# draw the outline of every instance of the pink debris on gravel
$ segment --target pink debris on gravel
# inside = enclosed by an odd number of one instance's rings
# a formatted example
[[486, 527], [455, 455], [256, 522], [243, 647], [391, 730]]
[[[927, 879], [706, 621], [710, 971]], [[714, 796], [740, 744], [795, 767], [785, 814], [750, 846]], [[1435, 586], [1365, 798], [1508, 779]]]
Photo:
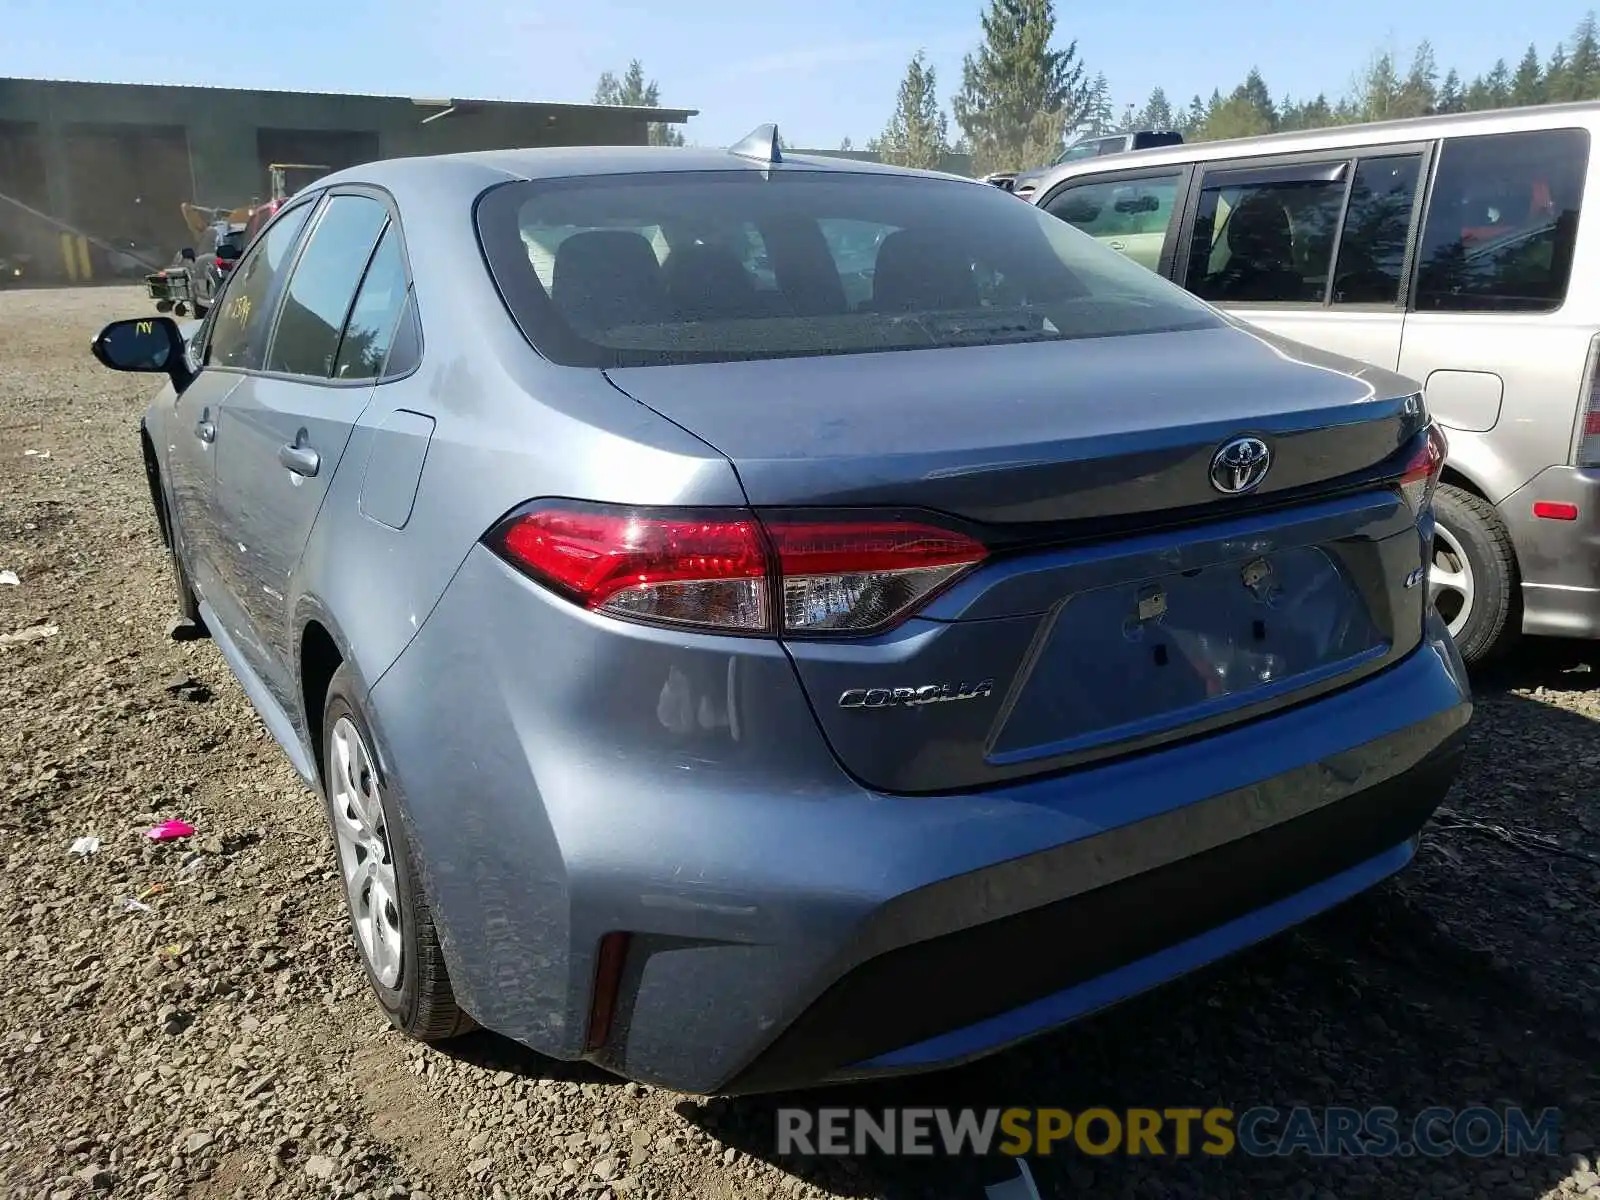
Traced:
[[192, 835], [195, 831], [192, 826], [181, 820], [170, 819], [147, 831], [146, 836], [155, 841], [166, 841], [180, 839]]

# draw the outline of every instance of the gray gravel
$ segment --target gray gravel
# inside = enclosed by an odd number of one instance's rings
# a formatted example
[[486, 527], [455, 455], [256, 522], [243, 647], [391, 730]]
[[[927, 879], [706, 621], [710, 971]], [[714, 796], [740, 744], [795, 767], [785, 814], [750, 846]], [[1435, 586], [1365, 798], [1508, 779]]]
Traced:
[[[0, 293], [0, 569], [18, 574], [0, 600], [0, 1198], [319, 1196], [367, 1197], [981, 1196], [977, 1166], [906, 1161], [784, 1162], [773, 1153], [773, 1099], [705, 1103], [614, 1081], [477, 1033], [446, 1053], [407, 1044], [371, 1008], [349, 938], [318, 802], [299, 785], [210, 643], [169, 640], [169, 588], [137, 457], [136, 422], [150, 386], [96, 368], [85, 347], [103, 319], [145, 311], [131, 289]], [[1590, 1158], [1599, 1129], [1600, 989], [1600, 648], [1556, 644], [1524, 652], [1503, 677], [1483, 680], [1471, 765], [1412, 869], [1396, 882], [1286, 938], [1059, 1035], [958, 1072], [792, 1100], [805, 1103], [1114, 1106], [1304, 1104], [1560, 1106], [1566, 1151], [1559, 1159], [1166, 1161], [1058, 1157], [1033, 1163], [1044, 1195], [1271, 1197], [1600, 1195]], [[194, 837], [156, 845], [142, 831], [169, 817], [191, 822]], [[84, 835], [100, 841], [86, 857], [68, 849]]]

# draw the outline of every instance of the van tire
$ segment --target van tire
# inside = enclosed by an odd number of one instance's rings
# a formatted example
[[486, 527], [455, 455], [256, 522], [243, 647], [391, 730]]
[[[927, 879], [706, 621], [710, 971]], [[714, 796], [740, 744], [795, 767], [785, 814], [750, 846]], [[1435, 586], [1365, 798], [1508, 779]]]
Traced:
[[[1453, 634], [1458, 648], [1468, 666], [1491, 662], [1505, 655], [1521, 637], [1521, 607], [1520, 580], [1512, 540], [1494, 507], [1476, 495], [1454, 485], [1440, 485], [1434, 498], [1436, 529], [1433, 570], [1455, 570], [1462, 567], [1471, 581], [1469, 609]], [[1447, 623], [1460, 618], [1460, 591], [1437, 592], [1440, 615]]]

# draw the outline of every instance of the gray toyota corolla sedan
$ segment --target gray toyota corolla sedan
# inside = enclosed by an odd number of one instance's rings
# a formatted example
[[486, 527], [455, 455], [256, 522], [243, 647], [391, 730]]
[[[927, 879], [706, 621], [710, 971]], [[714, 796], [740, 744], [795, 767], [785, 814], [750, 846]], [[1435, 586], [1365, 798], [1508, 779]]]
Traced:
[[143, 453], [183, 612], [208, 632], [303, 778], [325, 796], [359, 948], [381, 1007], [410, 1036], [440, 1040], [478, 1022], [542, 1052], [688, 1092], [735, 1093], [925, 1069], [989, 1053], [1172, 978], [1329, 908], [1402, 867], [1455, 773], [1471, 706], [1460, 659], [1426, 599], [1432, 495], [1445, 449], [1414, 383], [1250, 330], [1039, 210], [982, 183], [852, 162], [783, 157], [770, 127], [730, 150], [574, 147], [381, 162], [330, 175], [294, 198], [255, 241], [193, 336], [163, 317], [113, 323], [93, 343], [102, 364], [170, 376], [143, 420]]

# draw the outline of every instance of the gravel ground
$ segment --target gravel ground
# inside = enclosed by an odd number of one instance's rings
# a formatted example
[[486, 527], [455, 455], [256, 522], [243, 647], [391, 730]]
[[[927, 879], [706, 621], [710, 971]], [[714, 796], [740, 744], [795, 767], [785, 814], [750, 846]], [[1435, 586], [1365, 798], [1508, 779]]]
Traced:
[[[169, 590], [136, 449], [136, 423], [151, 385], [95, 367], [85, 347], [103, 319], [145, 311], [131, 289], [0, 293], [0, 568], [20, 577], [0, 594], [0, 1198], [323, 1196], [405, 1197], [982, 1196], [978, 1166], [910, 1160], [785, 1161], [774, 1153], [774, 1099], [703, 1103], [542, 1060], [495, 1036], [477, 1033], [446, 1051], [417, 1048], [390, 1032], [371, 1003], [350, 941], [319, 803], [300, 786], [210, 643], [168, 640]], [[1600, 748], [1600, 649], [1560, 644], [1530, 648], [1502, 678], [1482, 680], [1471, 765], [1404, 877], [1295, 934], [1056, 1036], [957, 1072], [788, 1101], [888, 1105], [1390, 1105], [1409, 1115], [1431, 1104], [1555, 1106], [1563, 1111], [1563, 1152], [1554, 1158], [1155, 1160], [1056, 1155], [1033, 1163], [1042, 1194], [1174, 1197], [1600, 1196], [1591, 1160], [1599, 1131], [1600, 817], [1592, 789]], [[170, 817], [194, 824], [192, 839], [155, 845], [141, 831]], [[101, 841], [87, 858], [69, 850], [84, 835]]]

